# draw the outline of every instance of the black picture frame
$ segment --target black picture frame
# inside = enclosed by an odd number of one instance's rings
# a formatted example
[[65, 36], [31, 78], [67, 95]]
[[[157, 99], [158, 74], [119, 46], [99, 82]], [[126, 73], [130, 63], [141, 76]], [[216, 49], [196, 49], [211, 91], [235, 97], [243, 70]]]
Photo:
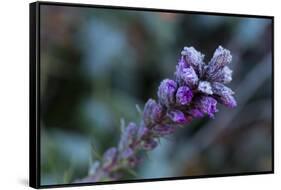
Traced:
[[[29, 8], [30, 14], [29, 22], [30, 54], [30, 62], [29, 69], [30, 73], [29, 78], [30, 91], [29, 100], [29, 151], [29, 183], [30, 187], [37, 188], [71, 187], [78, 186], [96, 185], [115, 184], [126, 183], [145, 182], [188, 179], [201, 178], [225, 177], [264, 174], [274, 174], [274, 16], [240, 14], [236, 14], [212, 12], [204, 12], [181, 10], [175, 10], [151, 8], [116, 6], [109, 6], [86, 4], [67, 3], [49, 2], [39, 2], [30, 3]], [[235, 173], [216, 175], [206, 175], [190, 177], [176, 177], [166, 178], [148, 179], [126, 180], [107, 182], [85, 183], [66, 184], [48, 185], [41, 185], [40, 182], [40, 7], [43, 5], [63, 6], [74, 7], [98, 8], [130, 10], [139, 11], [165, 12], [172, 13], [198, 14], [203, 15], [230, 16], [248, 18], [263, 18], [270, 19], [272, 23], [272, 95], [272, 140], [271, 144], [272, 150], [272, 171], [256, 172]]]

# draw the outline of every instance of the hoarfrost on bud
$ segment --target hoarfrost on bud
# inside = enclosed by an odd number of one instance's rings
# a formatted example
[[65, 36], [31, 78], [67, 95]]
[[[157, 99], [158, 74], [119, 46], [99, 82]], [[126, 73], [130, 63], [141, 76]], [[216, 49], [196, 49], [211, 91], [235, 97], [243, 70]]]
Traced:
[[198, 51], [193, 47], [184, 47], [184, 48], [181, 53], [181, 54], [184, 58], [187, 64], [193, 67], [199, 77], [201, 77], [203, 73], [203, 68], [204, 64], [203, 59], [204, 59], [204, 55]]
[[216, 73], [215, 72], [212, 76], [208, 76], [207, 79], [210, 81], [214, 82], [218, 82], [226, 84], [232, 81], [232, 73], [233, 71], [228, 67], [226, 66], [224, 67]]
[[209, 78], [210, 78], [214, 75], [220, 70], [221, 70], [228, 64], [232, 61], [232, 57], [229, 50], [226, 49], [221, 46], [219, 46], [216, 50], [213, 56], [213, 57], [207, 66], [206, 72], [206, 76]]
[[198, 87], [198, 91], [199, 91], [206, 94], [211, 95], [213, 94], [212, 88], [210, 83], [207, 81], [200, 81]]
[[138, 126], [134, 123], [132, 122], [128, 124], [128, 125], [125, 129], [121, 136], [121, 140], [120, 138], [118, 149], [120, 150], [124, 150], [128, 148], [128, 146], [132, 146], [134, 143], [136, 139], [138, 131]]
[[225, 86], [225, 85], [221, 83], [216, 82], [212, 84], [213, 90], [215, 95], [217, 95], [217, 98], [219, 102], [226, 106], [230, 108], [236, 107], [237, 105], [237, 103], [234, 97], [233, 96], [234, 92], [229, 88]]
[[196, 107], [199, 111], [208, 115], [210, 115], [208, 116], [212, 118], [214, 117], [214, 113], [216, 113], [218, 111], [216, 107], [217, 103], [217, 101], [213, 98], [210, 96], [203, 96], [199, 97], [196, 101]]
[[185, 86], [182, 86], [178, 88], [176, 95], [176, 100], [177, 104], [182, 105], [187, 105], [191, 102], [193, 95], [192, 91], [189, 87]]
[[169, 107], [170, 105], [175, 103], [175, 94], [177, 90], [177, 84], [174, 80], [168, 79], [164, 79], [160, 84], [160, 85], [158, 89], [158, 98], [161, 104], [165, 105], [165, 106]]
[[160, 121], [163, 115], [163, 107], [154, 100], [153, 99], [149, 99], [146, 103], [144, 107], [143, 116], [144, 123], [149, 127], [150, 126]]
[[[222, 75], [221, 80], [222, 83], [226, 84], [232, 81], [232, 72], [233, 72], [229, 67], [225, 66], [222, 71]], [[218, 82], [220, 82], [219, 80]]]
[[188, 122], [189, 121], [188, 118], [182, 111], [178, 110], [170, 110], [168, 113], [169, 118], [174, 122], [176, 123], [174, 124], [184, 124]]
[[193, 67], [189, 65], [187, 65], [183, 57], [182, 57], [177, 66], [176, 65], [176, 70], [175, 75], [177, 80], [180, 84], [184, 84], [192, 88], [192, 87], [196, 86], [199, 80], [199, 79]]

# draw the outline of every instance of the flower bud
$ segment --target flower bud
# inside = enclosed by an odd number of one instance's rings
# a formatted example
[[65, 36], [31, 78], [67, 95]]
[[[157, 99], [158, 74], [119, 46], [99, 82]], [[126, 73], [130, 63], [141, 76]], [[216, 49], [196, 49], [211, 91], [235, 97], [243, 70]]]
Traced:
[[200, 81], [198, 87], [198, 89], [199, 91], [204, 93], [208, 95], [212, 95], [213, 93], [211, 85], [208, 81]]
[[153, 99], [149, 99], [146, 103], [144, 107], [143, 116], [143, 120], [146, 126], [149, 127], [158, 122], [162, 120], [161, 119], [163, 116], [163, 111], [164, 113], [163, 107], [154, 100]]
[[202, 96], [197, 99], [195, 105], [196, 103], [196, 108], [201, 111], [200, 112], [210, 115], [208, 116], [212, 118], [214, 117], [214, 113], [216, 113], [218, 111], [216, 107], [217, 103], [217, 101], [213, 98], [209, 96]]
[[188, 117], [188, 116], [185, 115], [182, 111], [178, 110], [170, 110], [168, 113], [168, 117], [174, 122], [177, 124], [185, 124], [189, 122], [190, 121]]
[[216, 82], [212, 84], [212, 87], [215, 95], [216, 94], [218, 97], [218, 101], [224, 105], [230, 108], [233, 108], [237, 106], [237, 103], [234, 97], [232, 96], [234, 93], [231, 89], [220, 83]]
[[204, 59], [204, 55], [202, 54], [193, 47], [184, 47], [183, 52], [182, 50], [181, 54], [184, 58], [187, 64], [193, 67], [193, 68], [196, 72], [199, 75], [197, 76], [202, 76], [203, 68], [204, 64], [203, 59]]
[[207, 78], [211, 78], [214, 75], [220, 70], [221, 70], [228, 64], [232, 61], [232, 57], [229, 50], [225, 49], [221, 46], [219, 46], [216, 50], [213, 56], [213, 57], [209, 63], [206, 70], [206, 76]]
[[161, 104], [166, 106], [167, 107], [175, 103], [175, 95], [177, 88], [177, 83], [175, 81], [168, 79], [166, 79], [162, 81], [158, 89], [158, 97]]
[[190, 88], [186, 86], [182, 86], [178, 88], [176, 95], [176, 100], [177, 104], [182, 105], [187, 105], [191, 102], [193, 95], [192, 90], [190, 90]]
[[128, 124], [128, 125], [122, 133], [121, 135], [121, 139], [120, 139], [118, 148], [122, 151], [126, 149], [130, 146], [134, 145], [137, 135], [138, 131], [138, 128], [136, 124], [132, 122]]
[[188, 87], [192, 88], [198, 84], [199, 79], [193, 67], [189, 65], [187, 65], [183, 57], [182, 57], [177, 66], [176, 67], [176, 71], [175, 73], [176, 79], [179, 83], [183, 85], [187, 85]]

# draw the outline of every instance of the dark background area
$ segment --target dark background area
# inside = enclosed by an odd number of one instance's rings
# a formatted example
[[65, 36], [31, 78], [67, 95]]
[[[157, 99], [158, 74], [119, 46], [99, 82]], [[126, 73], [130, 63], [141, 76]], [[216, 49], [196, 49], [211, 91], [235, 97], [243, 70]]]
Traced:
[[272, 169], [272, 69], [272, 23], [271, 19], [173, 13], [115, 10], [96, 8], [90, 8], [42, 5], [41, 10], [40, 42], [41, 86], [41, 185], [68, 183], [87, 175], [90, 163], [96, 158], [94, 151], [102, 154], [105, 149], [116, 144], [120, 135], [120, 119], [124, 118], [126, 122], [132, 121], [136, 122], [140, 119], [135, 107], [136, 103], [142, 108], [147, 98], [155, 98], [159, 83], [165, 78], [172, 78], [183, 46], [193, 46], [205, 55], [205, 63], [211, 58], [215, 49], [220, 45], [230, 50], [233, 56], [233, 61], [230, 67], [234, 70], [231, 87], [234, 91], [239, 106], [232, 110], [221, 107], [214, 120], [206, 118], [194, 121], [189, 125], [179, 129], [175, 134], [163, 140], [158, 148], [150, 153], [136, 170], [137, 176], [126, 175], [124, 179], [136, 179], [235, 173], [268, 171]]

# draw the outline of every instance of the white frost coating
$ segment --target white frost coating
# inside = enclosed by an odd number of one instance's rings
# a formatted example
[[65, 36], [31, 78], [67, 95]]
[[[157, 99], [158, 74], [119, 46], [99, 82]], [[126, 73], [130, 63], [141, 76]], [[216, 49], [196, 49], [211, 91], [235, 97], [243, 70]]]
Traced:
[[205, 93], [206, 94], [212, 95], [213, 93], [212, 88], [210, 83], [206, 81], [200, 81], [198, 86], [198, 90], [201, 92]]
[[223, 69], [223, 74], [224, 80], [223, 78], [223, 83], [228, 83], [232, 81], [232, 72], [233, 72], [229, 67], [225, 66]]

